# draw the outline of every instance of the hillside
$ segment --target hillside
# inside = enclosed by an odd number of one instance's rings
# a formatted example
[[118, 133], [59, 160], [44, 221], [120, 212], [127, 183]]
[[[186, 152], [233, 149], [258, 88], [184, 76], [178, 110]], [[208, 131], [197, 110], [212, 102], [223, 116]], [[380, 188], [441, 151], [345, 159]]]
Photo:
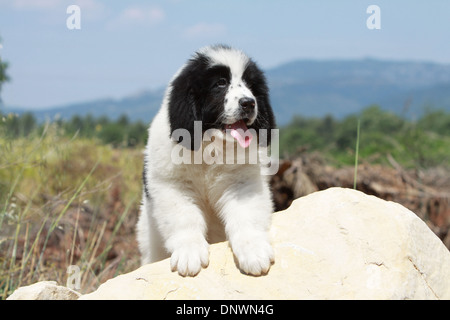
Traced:
[[[294, 113], [309, 117], [320, 117], [329, 114], [339, 118], [360, 111], [369, 104], [377, 104], [388, 110], [401, 114], [407, 111], [417, 114], [422, 112], [425, 105], [450, 110], [450, 65], [442, 65], [433, 63], [384, 61], [369, 59], [355, 61], [351, 60], [320, 61], [316, 60], [302, 60], [288, 63], [277, 68], [267, 71], [272, 93], [272, 100], [277, 109], [277, 114], [280, 124], [287, 123]], [[408, 104], [408, 110], [403, 109]]]
[[[284, 125], [296, 114], [308, 117], [321, 117], [327, 114], [340, 118], [359, 111], [370, 104], [377, 104], [388, 110], [404, 115], [415, 116], [421, 113], [426, 106], [450, 110], [450, 65], [446, 65], [426, 62], [412, 62], [384, 61], [372, 59], [360, 60], [299, 60], [284, 64], [266, 71], [271, 91], [272, 102], [279, 125]], [[104, 115], [114, 119], [125, 113], [132, 120], [142, 120], [149, 123], [159, 108], [165, 88], [159, 90], [147, 91], [120, 99], [105, 99], [61, 106], [33, 112], [38, 119], [54, 118], [57, 114], [66, 120], [75, 114], [82, 115], [90, 113], [96, 117]], [[8, 107], [4, 111], [21, 113], [26, 107], [19, 109]]]

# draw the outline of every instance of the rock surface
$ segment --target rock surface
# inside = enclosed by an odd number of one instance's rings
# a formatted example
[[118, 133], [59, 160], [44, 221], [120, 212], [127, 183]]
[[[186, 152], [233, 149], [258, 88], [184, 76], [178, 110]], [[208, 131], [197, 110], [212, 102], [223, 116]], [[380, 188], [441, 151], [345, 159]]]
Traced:
[[42, 281], [37, 283], [36, 283], [29, 286], [21, 287], [14, 291], [13, 294], [8, 297], [7, 300], [76, 300], [82, 295], [75, 291], [63, 286], [58, 286], [56, 281]]
[[144, 266], [130, 273], [119, 276], [106, 282], [92, 293], [83, 296], [79, 299], [450, 299], [450, 252], [421, 219], [401, 205], [348, 189], [332, 188], [295, 200], [287, 210], [274, 214], [271, 233], [276, 259], [267, 276], [255, 277], [242, 274], [237, 268], [227, 242], [210, 245], [210, 265], [193, 278], [184, 278], [170, 271], [169, 259]]

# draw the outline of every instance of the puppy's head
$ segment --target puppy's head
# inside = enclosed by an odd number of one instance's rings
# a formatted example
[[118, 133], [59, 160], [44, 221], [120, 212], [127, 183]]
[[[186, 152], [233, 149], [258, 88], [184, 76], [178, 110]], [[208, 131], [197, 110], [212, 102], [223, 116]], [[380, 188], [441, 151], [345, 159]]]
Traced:
[[264, 74], [255, 63], [241, 51], [221, 45], [204, 48], [198, 51], [177, 74], [171, 82], [168, 106], [171, 132], [177, 129], [184, 129], [188, 130], [192, 138], [190, 143], [184, 143], [180, 140], [184, 147], [194, 150], [199, 149], [201, 142], [194, 139], [194, 121], [202, 121], [202, 133], [209, 129], [218, 129], [222, 134], [222, 138], [237, 141], [244, 149], [251, 141], [247, 133], [248, 129], [255, 129], [258, 135], [260, 129], [267, 129], [268, 141], [270, 141], [270, 129], [275, 128], [275, 119], [270, 105], [268, 89]]

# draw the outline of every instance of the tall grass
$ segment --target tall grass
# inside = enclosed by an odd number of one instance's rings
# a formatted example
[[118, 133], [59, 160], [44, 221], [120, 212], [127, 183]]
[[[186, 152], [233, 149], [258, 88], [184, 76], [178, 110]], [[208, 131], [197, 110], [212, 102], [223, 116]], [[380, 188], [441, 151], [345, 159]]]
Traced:
[[139, 204], [142, 155], [139, 148], [129, 149], [118, 149], [98, 143], [94, 140], [67, 137], [61, 134], [55, 126], [48, 125], [42, 134], [10, 140], [0, 131], [0, 299], [4, 299], [17, 288], [42, 280], [55, 280], [61, 285], [66, 285], [67, 269], [70, 265], [77, 265], [81, 271], [81, 292], [88, 292], [93, 290], [102, 282], [118, 273], [126, 272], [135, 268], [139, 264], [138, 255], [134, 238], [134, 228]]
[[356, 191], [357, 175], [358, 164], [359, 152], [360, 134], [360, 119], [358, 119], [357, 124], [357, 133], [355, 151], [355, 159], [354, 172], [354, 176], [353, 189], [355, 189]]

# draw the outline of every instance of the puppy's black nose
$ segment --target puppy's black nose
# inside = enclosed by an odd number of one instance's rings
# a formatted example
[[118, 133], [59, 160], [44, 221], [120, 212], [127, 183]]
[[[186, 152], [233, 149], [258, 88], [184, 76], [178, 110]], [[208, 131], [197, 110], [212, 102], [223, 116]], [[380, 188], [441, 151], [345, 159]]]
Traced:
[[246, 113], [250, 113], [254, 111], [255, 107], [255, 100], [252, 98], [246, 97], [239, 99], [239, 104], [243, 112], [244, 111]]

